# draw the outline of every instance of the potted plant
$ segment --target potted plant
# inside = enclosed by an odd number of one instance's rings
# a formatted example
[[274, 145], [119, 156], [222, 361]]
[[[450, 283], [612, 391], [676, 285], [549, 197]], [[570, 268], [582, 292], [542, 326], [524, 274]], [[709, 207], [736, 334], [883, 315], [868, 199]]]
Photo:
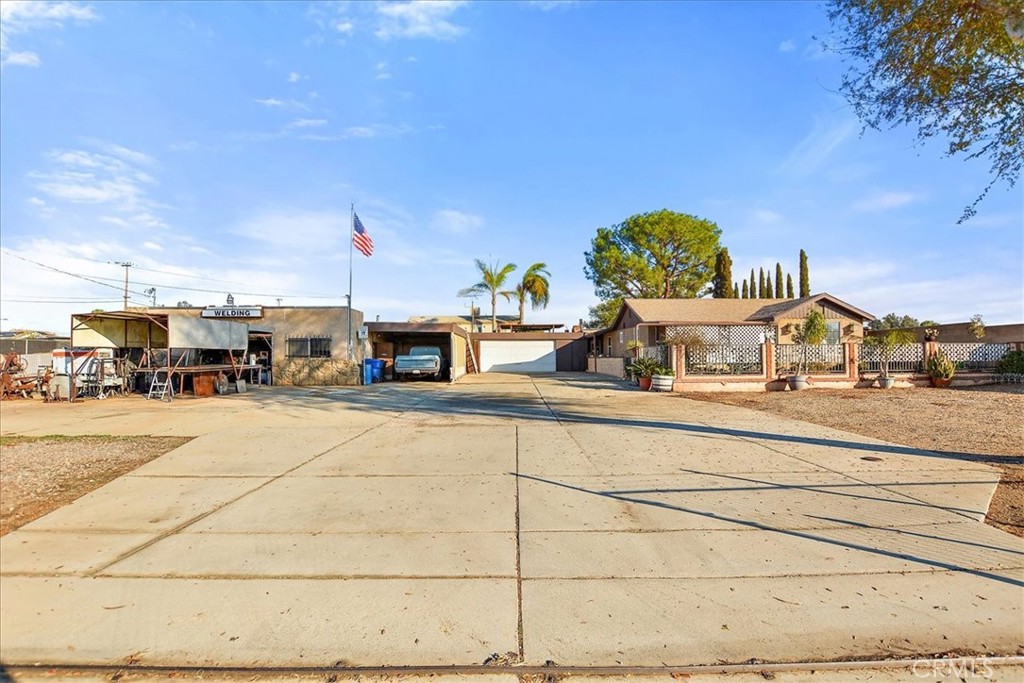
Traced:
[[808, 384], [807, 367], [807, 354], [809, 346], [821, 344], [827, 337], [828, 331], [827, 325], [823, 314], [816, 310], [812, 310], [807, 313], [802, 323], [796, 325], [792, 340], [801, 347], [797, 370], [796, 374], [788, 377], [788, 383], [791, 390], [801, 390], [807, 388]]
[[656, 358], [641, 357], [634, 360], [629, 367], [631, 373], [639, 378], [639, 386], [642, 391], [647, 391], [651, 389], [652, 383], [652, 376], [661, 368]]
[[932, 385], [939, 388], [949, 387], [956, 372], [956, 365], [948, 356], [945, 352], [939, 349], [928, 359], [926, 366], [927, 373], [931, 379]]
[[895, 379], [889, 376], [889, 368], [894, 352], [898, 346], [914, 343], [914, 334], [907, 330], [893, 329], [886, 331], [884, 335], [866, 337], [864, 343], [868, 346], [878, 349], [879, 355], [880, 373], [878, 379], [879, 386], [884, 389], [888, 389], [893, 386]]
[[626, 342], [626, 347], [632, 354], [634, 359], [637, 359], [644, 346], [643, 342], [637, 339], [633, 339]]
[[652, 376], [652, 388], [657, 391], [662, 391], [671, 392], [673, 387], [674, 377], [674, 372], [671, 368], [663, 366], [658, 366]]

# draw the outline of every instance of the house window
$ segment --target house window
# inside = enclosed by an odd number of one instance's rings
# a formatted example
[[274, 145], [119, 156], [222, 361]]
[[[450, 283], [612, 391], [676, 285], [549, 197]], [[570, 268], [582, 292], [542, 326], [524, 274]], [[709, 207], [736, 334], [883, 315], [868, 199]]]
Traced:
[[331, 337], [297, 337], [287, 339], [287, 357], [310, 358], [331, 358]]
[[826, 344], [838, 344], [841, 342], [840, 323], [839, 321], [826, 321], [827, 329]]

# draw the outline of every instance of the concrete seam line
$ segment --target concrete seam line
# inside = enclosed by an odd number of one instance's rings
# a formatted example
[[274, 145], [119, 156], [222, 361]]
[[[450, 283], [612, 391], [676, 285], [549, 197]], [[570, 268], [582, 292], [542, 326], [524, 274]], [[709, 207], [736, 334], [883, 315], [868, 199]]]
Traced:
[[112, 561], [85, 572], [81, 576], [94, 577], [118, 563], [144, 550], [161, 541], [182, 531], [190, 526], [283, 478], [292, 472], [304, 466], [340, 446], [350, 443], [375, 430], [381, 428], [398, 419], [403, 415], [429, 399], [429, 395], [421, 400], [406, 408], [403, 412], [396, 414], [377, 425], [368, 428], [349, 438], [343, 440], [301, 462], [279, 474], [270, 478], [254, 488], [199, 515], [194, 517], [175, 527], [160, 534], [137, 547], [119, 556]]
[[[893, 490], [881, 485], [866, 481], [848, 473], [828, 467], [786, 452], [772, 446], [758, 442], [749, 437], [737, 436], [739, 440], [759, 446], [793, 459], [818, 467], [823, 470], [871, 487], [926, 505], [926, 506], [943, 510], [978, 523], [984, 523], [983, 520], [979, 520], [972, 516], [956, 509], [952, 509], [932, 504], [927, 501], [902, 492]], [[713, 430], [720, 430], [709, 423], [701, 422], [701, 424]]]
[[62, 672], [93, 673], [108, 673], [125, 672], [142, 673], [203, 672], [207, 674], [320, 674], [407, 675], [470, 674], [478, 675], [539, 674], [609, 676], [636, 675], [662, 675], [674, 673], [701, 674], [719, 674], [777, 672], [848, 671], [870, 669], [912, 669], [914, 665], [983, 662], [999, 667], [1024, 666], [1024, 657], [1015, 655], [997, 656], [962, 656], [951, 658], [940, 658], [925, 656], [915, 659], [910, 658], [832, 661], [806, 661], [790, 662], [692, 665], [634, 666], [544, 666], [495, 665], [380, 666], [350, 667], [318, 666], [278, 666], [256, 667], [230, 666], [112, 665], [63, 665], [38, 662], [30, 664], [6, 664], [8, 672], [36, 672], [42, 670], [58, 674]]
[[518, 655], [520, 664], [525, 660], [524, 637], [523, 594], [522, 559], [521, 546], [521, 520], [520, 497], [520, 487], [519, 426], [515, 425], [515, 432], [515, 526], [516, 572], [517, 606], [517, 635]]

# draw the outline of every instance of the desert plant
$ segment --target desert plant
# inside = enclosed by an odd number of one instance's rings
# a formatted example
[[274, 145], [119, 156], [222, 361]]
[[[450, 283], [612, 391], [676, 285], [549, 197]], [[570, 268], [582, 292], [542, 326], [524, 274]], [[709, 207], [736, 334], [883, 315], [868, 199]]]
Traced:
[[674, 370], [671, 368], [666, 366], [658, 365], [653, 373], [653, 375], [673, 377], [675, 376]]
[[631, 374], [638, 377], [652, 377], [662, 367], [656, 358], [643, 357], [635, 360], [631, 363], [629, 367]]
[[877, 348], [879, 352], [880, 368], [880, 377], [888, 377], [890, 364], [894, 353], [898, 346], [914, 343], [915, 337], [913, 333], [907, 330], [887, 330], [885, 334], [866, 337], [864, 341], [865, 345]]
[[928, 359], [926, 366], [927, 373], [930, 377], [938, 379], [952, 379], [956, 372], [956, 363], [950, 359], [945, 352], [940, 349]]
[[807, 354], [809, 345], [819, 345], [827, 338], [828, 330], [826, 321], [822, 313], [813, 309], [808, 312], [803, 321], [795, 326], [793, 341], [802, 347], [796, 375], [805, 375], [807, 366]]
[[996, 369], [996, 374], [1024, 374], [1024, 351], [1008, 351], [1000, 360]]

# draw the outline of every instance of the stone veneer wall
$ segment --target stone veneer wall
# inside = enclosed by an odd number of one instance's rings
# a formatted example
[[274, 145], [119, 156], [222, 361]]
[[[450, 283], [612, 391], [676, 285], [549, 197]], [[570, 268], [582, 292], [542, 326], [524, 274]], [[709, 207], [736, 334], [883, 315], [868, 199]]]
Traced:
[[355, 385], [359, 384], [359, 364], [350, 361], [325, 358], [285, 358], [275, 363], [273, 380], [275, 385], [290, 386], [322, 386]]

